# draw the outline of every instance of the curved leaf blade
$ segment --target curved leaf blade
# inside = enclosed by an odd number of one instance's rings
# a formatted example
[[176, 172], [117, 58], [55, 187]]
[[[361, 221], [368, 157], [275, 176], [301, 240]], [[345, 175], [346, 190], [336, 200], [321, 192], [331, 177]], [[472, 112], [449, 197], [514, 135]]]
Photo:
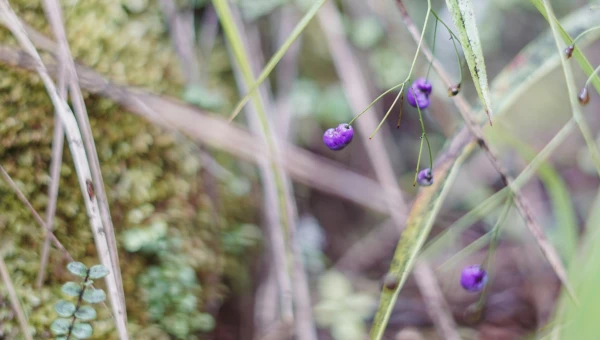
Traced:
[[491, 117], [493, 113], [485, 63], [471, 0], [446, 0], [449, 11], [458, 30], [458, 34], [473, 81], [479, 97], [482, 103], [491, 125], [492, 123]]

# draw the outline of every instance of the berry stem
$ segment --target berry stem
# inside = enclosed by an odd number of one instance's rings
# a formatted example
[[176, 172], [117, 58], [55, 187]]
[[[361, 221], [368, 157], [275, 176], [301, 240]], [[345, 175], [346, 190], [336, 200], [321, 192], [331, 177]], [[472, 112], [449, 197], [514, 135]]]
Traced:
[[415, 173], [415, 177], [413, 182], [413, 186], [416, 186], [420, 164], [422, 152], [424, 138], [425, 136], [426, 135], [422, 134], [420, 140], [421, 138], [419, 152], [417, 162]]
[[401, 119], [403, 114], [403, 105], [404, 95], [402, 91], [401, 93], [399, 107], [400, 108], [399, 112], [399, 116], [397, 126], [397, 128], [400, 128]]
[[[503, 209], [498, 219], [493, 227], [491, 231], [492, 234], [489, 248], [487, 253], [482, 263], [481, 267], [486, 269], [488, 275], [491, 279], [491, 275], [493, 268], [493, 262], [492, 260], [497, 248], [499, 241], [501, 227], [504, 223], [512, 205], [513, 195], [509, 194], [506, 199]], [[479, 311], [484, 305], [488, 290], [488, 285], [486, 285], [483, 290], [479, 299], [476, 305]]]
[[398, 100], [402, 95], [404, 87], [404, 85], [403, 85], [400, 90], [398, 94], [395, 98], [392, 104], [389, 108], [384, 117], [380, 122], [376, 129], [375, 130], [369, 137], [370, 140], [378, 131], [381, 127], [396, 104]]
[[598, 66], [592, 73], [587, 80], [584, 87], [588, 88], [587, 87], [592, 80], [600, 71], [600, 66]]
[[463, 78], [462, 64], [460, 56], [456, 43], [456, 39], [452, 36], [451, 35], [451, 40], [452, 40], [457, 60], [457, 64], [459, 72], [459, 78], [458, 85], [462, 84]]
[[416, 103], [419, 116], [419, 119], [422, 130], [421, 140], [420, 145], [417, 163], [415, 174], [415, 177], [413, 182], [413, 186], [417, 185], [416, 184], [419, 171], [422, 152], [423, 146], [423, 141], [425, 140], [427, 144], [429, 154], [430, 166], [431, 171], [433, 172], [433, 160], [430, 143], [426, 132], [422, 115], [418, 101]]
[[[459, 52], [456, 44], [457, 40], [460, 45], [460, 41], [456, 35], [450, 28], [438, 15], [434, 10], [430, 10], [436, 19], [436, 24], [438, 21], [442, 23], [449, 33], [450, 34], [450, 38], [452, 41], [457, 59], [457, 63], [459, 71], [460, 78], [458, 84], [462, 84], [463, 79], [462, 64]], [[462, 44], [461, 47], [462, 49]]]
[[406, 82], [401, 82], [403, 83], [398, 84], [387, 90], [370, 103], [364, 110], [352, 119], [349, 123], [351, 126], [353, 122], [363, 114], [367, 111], [378, 101], [387, 94], [400, 87], [404, 85], [405, 83]]
[[[405, 80], [389, 89], [379, 96], [364, 110], [352, 119], [349, 124], [352, 124], [353, 122], [370, 108], [385, 95], [390, 92], [406, 84], [410, 80], [417, 61], [420, 50], [423, 43], [425, 33], [426, 33], [430, 12], [431, 14], [431, 0], [427, 0], [427, 10], [426, 15], [424, 20], [424, 24], [415, 54], [408, 74]], [[382, 124], [385, 119], [386, 115], [382, 121]]]
[[[432, 55], [435, 55], [435, 51], [437, 34], [438, 22], [437, 17], [435, 23], [434, 27], [433, 38], [432, 46], [431, 51], [432, 49]], [[429, 63], [429, 66], [426, 75], [426, 80], [429, 80], [429, 76], [432, 66], [433, 62], [433, 58], [432, 58]]]
[[433, 159], [432, 155], [431, 146], [425, 129], [424, 122], [418, 101], [417, 102], [417, 110], [419, 115], [419, 119], [422, 131], [422, 134], [424, 137], [428, 147], [429, 156], [430, 166], [431, 171], [433, 172]]
[[576, 37], [572, 40], [571, 46], [574, 46], [578, 40], [588, 33], [597, 29], [600, 29], [600, 26], [596, 26], [588, 29], [582, 32]]

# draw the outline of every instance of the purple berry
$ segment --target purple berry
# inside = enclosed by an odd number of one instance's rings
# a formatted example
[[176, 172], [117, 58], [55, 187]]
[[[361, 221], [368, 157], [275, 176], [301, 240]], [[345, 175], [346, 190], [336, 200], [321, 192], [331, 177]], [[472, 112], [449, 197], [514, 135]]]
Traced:
[[352, 140], [353, 139], [354, 131], [351, 125], [347, 124], [341, 124], [335, 129], [339, 132], [340, 136], [340, 142], [345, 146], [349, 144]]
[[339, 137], [339, 133], [333, 128], [327, 129], [323, 136], [323, 141], [324, 143], [329, 149], [334, 150], [338, 150], [342, 148], [343, 147], [338, 144]]
[[481, 290], [485, 285], [488, 279], [486, 271], [478, 265], [472, 265], [464, 268], [461, 274], [460, 283], [463, 288], [468, 291], [473, 292], [477, 292]]
[[428, 107], [430, 103], [428, 96], [428, 95], [423, 92], [419, 89], [417, 88], [413, 85], [407, 92], [407, 100], [410, 105], [416, 108], [418, 103], [418, 108], [420, 109], [424, 109]]
[[335, 128], [331, 128], [326, 131], [323, 136], [323, 142], [329, 149], [334, 150], [340, 150], [346, 147], [353, 139], [354, 131], [351, 125], [347, 124], [341, 124]]
[[432, 172], [430, 168], [426, 168], [426, 169], [420, 171], [417, 175], [417, 183], [421, 186], [430, 186], [432, 185], [434, 180]]
[[419, 89], [422, 92], [428, 96], [431, 94], [432, 90], [432, 85], [427, 79], [423, 78], [419, 78], [413, 82], [412, 87]]

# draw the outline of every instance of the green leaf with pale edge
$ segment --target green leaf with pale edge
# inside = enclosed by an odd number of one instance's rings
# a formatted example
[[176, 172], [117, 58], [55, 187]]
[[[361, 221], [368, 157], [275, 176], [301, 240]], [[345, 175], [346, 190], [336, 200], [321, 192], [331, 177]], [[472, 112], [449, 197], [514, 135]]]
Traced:
[[483, 106], [484, 110], [487, 114], [491, 125], [491, 117], [493, 113], [485, 63], [473, 8], [471, 0], [446, 0], [449, 11], [455, 24], [458, 29], [458, 34], [471, 75], [476, 89]]
[[56, 337], [56, 339], [54, 340], [67, 340], [67, 337], [63, 335], [64, 336], [60, 336]]
[[106, 299], [106, 295], [104, 291], [101, 289], [95, 289], [90, 287], [88, 288], [87, 288], [83, 294], [83, 298], [86, 302], [93, 303], [98, 303], [103, 301]]
[[67, 269], [72, 273], [75, 275], [82, 277], [86, 277], [87, 275], [88, 268], [83, 263], [79, 262], [72, 262], [67, 265]]
[[89, 278], [92, 279], [99, 279], [109, 274], [109, 270], [104, 266], [100, 264], [94, 266], [90, 268], [89, 273]]
[[[435, 182], [433, 186], [421, 189], [407, 219], [406, 228], [400, 239], [389, 270], [392, 275], [396, 275], [399, 282], [395, 290], [384, 288], [382, 292], [378, 309], [370, 333], [370, 340], [379, 340], [383, 335], [392, 309], [399, 293], [430, 230], [445, 196], [446, 191], [454, 179], [456, 170], [460, 165], [473, 151], [478, 149], [476, 141], [471, 137], [468, 130], [464, 130], [449, 141], [434, 168]], [[497, 77], [492, 84], [491, 95], [497, 104], [496, 117], [502, 114], [511, 107], [527, 88], [533, 86], [557, 67], [560, 63], [560, 58], [555, 52], [556, 46], [549, 31], [526, 46]], [[576, 12], [565, 21], [564, 27], [569, 34], [581, 31], [597, 25], [597, 13], [583, 9]], [[580, 47], [586, 46], [599, 37], [600, 30], [595, 30], [583, 37], [578, 43]], [[584, 64], [580, 60], [580, 65], [589, 76], [590, 73]]]
[[68, 317], [72, 316], [75, 311], [76, 308], [74, 304], [70, 302], [62, 300], [60, 300], [55, 304], [54, 308], [58, 315], [62, 317]]
[[62, 286], [61, 291], [67, 295], [69, 296], [78, 297], [81, 292], [82, 288], [80, 284], [73, 282], [67, 282]]
[[94, 320], [96, 317], [96, 312], [94, 308], [90, 306], [81, 306], [75, 313], [75, 317], [83, 321], [87, 321]]
[[79, 339], [85, 339], [90, 338], [93, 332], [92, 327], [90, 324], [86, 323], [76, 323], [73, 327], [71, 334], [76, 338]]
[[64, 335], [68, 333], [70, 325], [71, 325], [71, 320], [60, 318], [53, 321], [50, 327], [51, 330], [54, 335]]

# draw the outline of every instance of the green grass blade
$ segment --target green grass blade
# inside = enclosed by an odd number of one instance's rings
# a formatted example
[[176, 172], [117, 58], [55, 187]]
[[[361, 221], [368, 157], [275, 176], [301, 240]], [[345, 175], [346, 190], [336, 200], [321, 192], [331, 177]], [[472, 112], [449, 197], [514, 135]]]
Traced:
[[[384, 287], [382, 291], [379, 306], [372, 327], [370, 335], [371, 339], [381, 339], [396, 299], [428, 234], [461, 163], [477, 148], [477, 143], [471, 137], [467, 130], [464, 130], [447, 143], [447, 147], [440, 155], [436, 164], [435, 181], [434, 185], [420, 191], [411, 210], [407, 219], [407, 227], [402, 235], [391, 263], [389, 273], [397, 278], [399, 284], [393, 289]], [[550, 34], [546, 33], [531, 43], [518, 54], [514, 59], [498, 76], [492, 84], [491, 95], [497, 103], [497, 112], [496, 117], [502, 115], [529, 87], [533, 86], [552, 71], [556, 69], [560, 62], [559, 56], [554, 53], [548, 53], [555, 50], [555, 43]], [[571, 15], [564, 23], [568, 33], [595, 26], [596, 15], [590, 11], [580, 10]], [[584, 46], [589, 44], [600, 36], [594, 31], [583, 37], [579, 46]], [[520, 186], [530, 174], [515, 179], [514, 185]], [[556, 148], [567, 136], [564, 132], [552, 147]], [[572, 130], [574, 124], [569, 123], [566, 131]]]
[[229, 121], [232, 121], [241, 111], [244, 106], [252, 96], [253, 94], [258, 88], [267, 78], [287, 51], [307, 26], [317, 13], [320, 8], [327, 0], [317, 0], [310, 8], [298, 23], [281, 47], [271, 58], [255, 82], [249, 84], [249, 88], [248, 92], [236, 106], [234, 110], [229, 117]]
[[483, 53], [480, 41], [473, 8], [471, 0], [446, 0], [449, 11], [458, 30], [458, 34], [470, 72], [472, 76], [475, 87], [482, 103], [484, 111], [487, 113], [491, 125], [492, 108], [491, 99]]

